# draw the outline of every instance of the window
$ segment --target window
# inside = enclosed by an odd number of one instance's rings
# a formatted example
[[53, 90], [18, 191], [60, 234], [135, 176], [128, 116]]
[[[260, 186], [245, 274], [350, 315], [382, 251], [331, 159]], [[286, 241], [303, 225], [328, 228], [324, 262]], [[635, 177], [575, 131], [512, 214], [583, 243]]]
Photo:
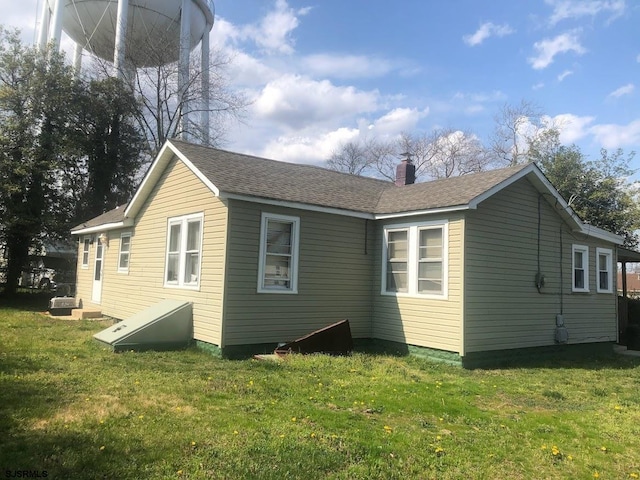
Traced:
[[612, 252], [610, 249], [598, 248], [596, 249], [597, 287], [597, 293], [612, 293], [613, 289], [612, 280]]
[[118, 272], [127, 273], [129, 269], [130, 250], [131, 242], [131, 233], [122, 233], [120, 239], [120, 245], [118, 265]]
[[589, 262], [588, 247], [580, 245], [572, 245], [572, 262], [573, 280], [572, 291], [577, 292], [589, 292], [589, 284], [588, 280], [589, 270]]
[[203, 217], [201, 213], [169, 219], [168, 224], [165, 275], [165, 286], [174, 286], [188, 288], [199, 288]]
[[447, 294], [447, 226], [447, 222], [435, 222], [422, 224], [390, 226], [385, 228], [384, 237], [382, 294], [404, 294], [445, 298]]
[[263, 293], [297, 293], [297, 277], [299, 234], [300, 221], [298, 217], [294, 217], [262, 213], [260, 241], [258, 292]]
[[83, 242], [82, 263], [82, 268], [88, 268], [89, 262], [90, 239], [89, 237], [84, 237]]

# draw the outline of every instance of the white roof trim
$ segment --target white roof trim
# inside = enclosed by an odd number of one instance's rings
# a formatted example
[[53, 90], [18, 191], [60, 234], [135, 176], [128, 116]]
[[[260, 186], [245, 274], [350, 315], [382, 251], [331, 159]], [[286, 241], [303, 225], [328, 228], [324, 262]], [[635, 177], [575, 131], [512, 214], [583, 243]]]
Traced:
[[170, 140], [167, 140], [156, 157], [125, 211], [125, 218], [131, 217], [135, 218], [168, 164], [174, 155], [178, 157], [212, 192], [214, 195], [219, 196], [220, 193], [218, 188], [198, 169], [192, 163]]
[[374, 217], [375, 220], [381, 220], [414, 216], [432, 214], [447, 213], [451, 212], [468, 210], [476, 207], [471, 207], [470, 205], [464, 204], [462, 205], [436, 208], [395, 213], [375, 214]]
[[589, 236], [613, 243], [617, 245], [621, 245], [624, 243], [624, 239], [621, 235], [614, 234], [603, 229], [587, 224], [583, 223], [580, 231], [584, 234]]
[[122, 228], [127, 228], [133, 226], [133, 219], [125, 219], [124, 221], [102, 224], [90, 227], [83, 228], [71, 231], [71, 235], [80, 235], [100, 232]]
[[326, 207], [298, 202], [270, 199], [245, 195], [222, 192], [219, 196], [222, 199], [229, 199], [245, 201], [249, 202], [297, 209], [352, 217], [366, 219], [374, 219], [374, 215], [369, 213], [339, 209], [338, 208]]

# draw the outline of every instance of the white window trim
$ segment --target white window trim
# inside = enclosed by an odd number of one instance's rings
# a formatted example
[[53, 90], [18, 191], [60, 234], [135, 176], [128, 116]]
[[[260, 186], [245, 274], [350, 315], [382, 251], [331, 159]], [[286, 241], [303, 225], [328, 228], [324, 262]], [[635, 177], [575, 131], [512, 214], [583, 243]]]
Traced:
[[[611, 249], [607, 249], [598, 247], [596, 250], [596, 289], [598, 293], [613, 293], [613, 253]], [[608, 274], [608, 288], [603, 290], [600, 286], [600, 255], [604, 255], [607, 257], [606, 264], [606, 270]]]
[[[167, 229], [165, 243], [165, 266], [163, 274], [163, 283], [165, 288], [193, 290], [199, 290], [202, 273], [203, 243], [204, 221], [204, 213], [196, 213], [177, 217], [172, 217], [167, 219]], [[191, 283], [184, 282], [184, 275], [186, 266], [185, 257], [188, 229], [188, 222], [196, 219], [200, 221], [200, 249], [198, 271], [199, 273], [197, 282]], [[169, 249], [171, 229], [171, 224], [181, 224], [181, 236], [179, 256], [178, 279], [175, 283], [167, 281], [167, 276], [169, 257]]]
[[[578, 245], [574, 244], [572, 247], [572, 254], [571, 258], [572, 266], [571, 274], [572, 290], [573, 292], [586, 293], [590, 292], [589, 285], [589, 247], [584, 245]], [[584, 288], [577, 288], [575, 282], [575, 271], [576, 267], [575, 262], [575, 253], [580, 251], [583, 255], [583, 262], [584, 278], [585, 284]]]
[[[120, 241], [118, 257], [118, 262], [117, 269], [118, 273], [123, 273], [128, 274], [129, 270], [131, 255], [131, 240], [132, 236], [131, 232], [125, 232], [120, 235]], [[122, 252], [123, 238], [129, 237], [129, 248], [127, 252]], [[127, 265], [126, 269], [120, 266], [122, 254], [126, 253], [128, 257]]]
[[[259, 253], [257, 293], [298, 294], [298, 276], [300, 233], [300, 218], [298, 217], [267, 213], [263, 212], [261, 216], [260, 242]], [[290, 272], [291, 272], [291, 288], [270, 288], [264, 286], [264, 274], [266, 259], [266, 244], [267, 224], [268, 220], [282, 221], [292, 223], [292, 248]]]
[[[82, 269], [88, 269], [89, 267], [90, 255], [90, 251], [91, 239], [89, 236], [85, 236], [82, 240], [82, 245], [81, 266]], [[85, 260], [85, 252], [87, 260], [85, 264], [84, 258]], [[85, 246], [87, 247], [85, 251]]]
[[[442, 221], [434, 221], [404, 224], [386, 225], [383, 231], [383, 238], [381, 278], [381, 294], [388, 296], [421, 298], [443, 300], [448, 300], [448, 221], [444, 220]], [[418, 293], [419, 236], [419, 231], [430, 228], [441, 228], [443, 237], [442, 254], [442, 265], [443, 273], [441, 293]], [[408, 239], [407, 292], [394, 292], [386, 290], [387, 272], [387, 261], [388, 233], [392, 231], [400, 231], [405, 229], [408, 233]]]

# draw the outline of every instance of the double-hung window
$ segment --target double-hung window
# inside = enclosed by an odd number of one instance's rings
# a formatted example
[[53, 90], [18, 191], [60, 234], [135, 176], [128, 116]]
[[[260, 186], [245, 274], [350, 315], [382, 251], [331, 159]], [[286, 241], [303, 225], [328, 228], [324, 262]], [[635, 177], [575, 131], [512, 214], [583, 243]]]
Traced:
[[167, 242], [165, 268], [165, 286], [172, 286], [188, 288], [199, 288], [200, 280], [202, 232], [203, 215], [200, 213], [181, 217], [169, 218], [168, 225]]
[[123, 273], [128, 273], [129, 267], [130, 254], [131, 240], [131, 233], [127, 232], [128, 233], [122, 233], [120, 239], [120, 244], [118, 262], [118, 272]]
[[441, 298], [447, 298], [447, 246], [448, 224], [444, 222], [430, 222], [422, 224], [399, 225], [387, 226], [384, 231], [382, 294], [403, 294]]
[[300, 221], [299, 217], [262, 213], [261, 226], [258, 275], [258, 293], [297, 293], [298, 261]]
[[596, 251], [597, 284], [597, 293], [613, 293], [612, 278], [612, 249], [597, 248]]
[[82, 267], [83, 269], [87, 269], [89, 265], [90, 240], [90, 238], [88, 237], [84, 237], [83, 240], [82, 262]]
[[572, 245], [572, 268], [573, 276], [572, 291], [577, 292], [589, 292], [589, 250], [587, 246], [579, 245]]

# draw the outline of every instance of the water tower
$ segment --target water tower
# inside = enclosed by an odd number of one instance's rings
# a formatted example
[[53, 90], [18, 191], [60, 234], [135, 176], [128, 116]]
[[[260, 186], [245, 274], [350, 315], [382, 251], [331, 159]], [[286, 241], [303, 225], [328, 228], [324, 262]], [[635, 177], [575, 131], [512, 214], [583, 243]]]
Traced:
[[[113, 62], [117, 76], [123, 77], [125, 72], [132, 68], [157, 66], [179, 61], [179, 91], [182, 97], [189, 82], [189, 62], [190, 52], [201, 43], [203, 104], [201, 121], [204, 132], [209, 131], [209, 34], [214, 22], [214, 6], [212, 0], [43, 0], [37, 44], [43, 49], [49, 41], [59, 46], [62, 30], [76, 43], [75, 64], [79, 70], [82, 50], [86, 50], [100, 58]], [[189, 107], [183, 96], [183, 125], [187, 124]]]

